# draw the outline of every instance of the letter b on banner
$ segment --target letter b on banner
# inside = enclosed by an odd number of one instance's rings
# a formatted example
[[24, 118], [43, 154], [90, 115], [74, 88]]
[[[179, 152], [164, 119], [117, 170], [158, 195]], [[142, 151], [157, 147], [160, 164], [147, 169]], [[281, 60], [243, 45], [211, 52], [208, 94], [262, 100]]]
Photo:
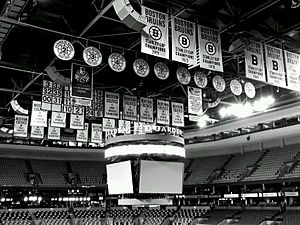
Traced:
[[258, 64], [258, 60], [256, 55], [251, 55], [252, 62], [252, 66], [253, 65], [257, 66]]
[[273, 69], [274, 71], [278, 71], [279, 67], [278, 69], [278, 62], [274, 60], [272, 60]]

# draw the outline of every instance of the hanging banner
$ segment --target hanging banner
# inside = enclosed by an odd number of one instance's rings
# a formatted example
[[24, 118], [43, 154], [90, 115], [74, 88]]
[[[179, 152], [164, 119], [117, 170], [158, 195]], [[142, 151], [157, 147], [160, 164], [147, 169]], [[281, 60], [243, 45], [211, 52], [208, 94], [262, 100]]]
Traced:
[[123, 134], [130, 134], [131, 132], [131, 125], [130, 121], [124, 120], [119, 120], [118, 123], [118, 133]]
[[252, 79], [264, 82], [266, 82], [266, 78], [264, 62], [263, 51], [263, 44], [261, 43], [250, 40], [247, 40], [247, 42], [245, 50], [245, 63], [246, 77]]
[[143, 128], [145, 124], [142, 122], [134, 122], [134, 129], [133, 133], [136, 134], [144, 134], [145, 133]]
[[118, 93], [106, 92], [105, 93], [105, 104], [104, 117], [111, 118], [119, 119], [119, 95]]
[[137, 121], [137, 98], [136, 96], [124, 95], [123, 96], [123, 118], [124, 120], [128, 120]]
[[221, 47], [221, 38], [220, 34], [218, 30], [213, 29], [199, 25], [198, 26], [199, 50], [200, 50], [199, 54], [200, 58], [200, 67], [203, 68], [215, 71], [223, 72], [222, 52]]
[[147, 23], [147, 25], [145, 29], [148, 31], [149, 35], [145, 35], [142, 31], [141, 40], [141, 52], [163, 58], [169, 59], [169, 48], [168, 25], [168, 15], [165, 13], [160, 12], [143, 6], [141, 6], [142, 14], [146, 19]]
[[29, 117], [24, 115], [15, 115], [14, 124], [14, 131], [13, 136], [16, 137], [22, 137], [27, 138], [28, 134], [28, 129]]
[[44, 138], [44, 127], [31, 126], [31, 132], [30, 136], [31, 138], [42, 139]]
[[53, 81], [43, 80], [42, 97], [42, 104], [41, 109], [50, 111], [52, 106], [52, 99], [53, 93], [52, 95]]
[[42, 103], [38, 101], [33, 101], [32, 104], [32, 108], [31, 117], [30, 126], [38, 126], [47, 127], [47, 111], [43, 110], [41, 110], [41, 107]]
[[102, 122], [103, 126], [103, 131], [108, 131], [112, 129], [115, 129], [115, 119], [113, 119], [103, 118], [103, 124]]
[[140, 97], [140, 121], [143, 122], [153, 123], [153, 99], [149, 98]]
[[52, 112], [51, 117], [51, 125], [52, 127], [56, 127], [65, 128], [66, 126], [66, 113], [56, 112]]
[[283, 58], [283, 53], [282, 49], [267, 45], [265, 45], [266, 62], [267, 76], [267, 82], [270, 84], [276, 85], [277, 86], [286, 88], [286, 83]]
[[62, 128], [54, 127], [49, 126], [48, 129], [48, 139], [51, 140], [60, 140], [60, 132], [61, 130], [60, 129]]
[[84, 129], [84, 115], [80, 115], [72, 114], [70, 116], [70, 128], [73, 129], [81, 130]]
[[51, 111], [61, 112], [62, 110], [62, 101], [63, 87], [60, 85], [54, 82], [53, 81], [52, 92], [52, 100]]
[[157, 123], [167, 125], [169, 125], [170, 121], [169, 114], [169, 101], [161, 100], [157, 100]]
[[195, 65], [196, 63], [196, 25], [195, 23], [172, 16], [171, 18], [172, 38], [172, 60], [174, 60], [182, 63]]
[[189, 114], [200, 115], [203, 113], [202, 104], [202, 90], [199, 88], [187, 86], [188, 92], [188, 112]]
[[91, 142], [94, 143], [103, 143], [102, 132], [102, 124], [98, 124], [92, 123], [91, 126]]
[[300, 55], [295, 53], [284, 50], [286, 68], [287, 76], [287, 83], [288, 87], [287, 88], [292, 90], [299, 91], [300, 91]]
[[171, 102], [172, 116], [172, 126], [184, 127], [184, 105], [183, 103], [179, 103]]
[[92, 99], [93, 87], [93, 71], [92, 67], [90, 67], [83, 65], [72, 63], [71, 72], [71, 96], [77, 98], [79, 98]]
[[89, 124], [87, 123], [85, 123], [84, 128], [83, 130], [77, 130], [76, 137], [76, 141], [83, 142], [88, 142], [88, 132]]

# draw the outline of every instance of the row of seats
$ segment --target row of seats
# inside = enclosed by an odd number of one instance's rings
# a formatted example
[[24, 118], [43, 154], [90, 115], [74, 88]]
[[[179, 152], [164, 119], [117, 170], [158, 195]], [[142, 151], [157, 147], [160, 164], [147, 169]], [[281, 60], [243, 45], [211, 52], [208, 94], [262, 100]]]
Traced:
[[157, 209], [150, 209], [152, 210], [148, 210], [144, 215], [145, 219], [143, 225], [157, 225], [162, 224], [162, 223], [166, 218], [170, 217], [174, 214], [175, 210], [173, 209], [163, 209], [165, 210]]

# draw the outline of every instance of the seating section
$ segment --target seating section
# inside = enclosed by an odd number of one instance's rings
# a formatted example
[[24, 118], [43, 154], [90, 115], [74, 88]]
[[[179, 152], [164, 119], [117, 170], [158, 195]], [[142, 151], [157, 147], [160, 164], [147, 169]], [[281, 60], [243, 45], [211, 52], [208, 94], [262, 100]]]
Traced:
[[1, 158], [0, 161], [0, 185], [3, 186], [28, 186], [29, 184], [26, 180], [24, 174], [25, 173], [27, 173], [27, 169], [24, 160], [14, 159], [7, 159]]
[[230, 155], [223, 155], [221, 156], [217, 156], [207, 157], [197, 158], [193, 163], [190, 168], [190, 170], [192, 173], [185, 183], [188, 184], [198, 184], [207, 183], [210, 176], [214, 171], [220, 169], [230, 157]]
[[114, 219], [113, 220], [114, 225], [130, 225], [133, 220], [140, 215], [141, 211], [140, 209], [134, 209], [132, 210], [120, 208], [114, 208], [116, 209], [111, 209], [109, 212], [109, 216]]
[[299, 225], [300, 223], [300, 212], [298, 211], [297, 211], [291, 210], [293, 211], [288, 211], [285, 213], [284, 213], [282, 217], [283, 219], [282, 223], [279, 224], [284, 225]]
[[285, 146], [284, 148], [275, 148], [271, 150], [265, 155], [263, 160], [259, 162], [258, 168], [248, 177], [247, 177], [243, 180], [247, 181], [266, 180], [276, 179], [279, 175], [278, 172], [280, 168], [283, 164], [287, 162], [291, 162], [293, 160], [300, 150], [300, 146], [298, 144], [296, 145]]
[[263, 152], [257, 151], [253, 151], [249, 152], [246, 152], [242, 154], [238, 154], [234, 155], [234, 156], [225, 167], [225, 171], [222, 174], [218, 179], [213, 182], [215, 183], [232, 182], [236, 182], [240, 180], [244, 171], [246, 170], [248, 166], [253, 166], [257, 160], [261, 157], [262, 153]]
[[37, 220], [41, 220], [42, 221], [44, 225], [69, 225], [70, 223], [68, 217], [68, 212], [65, 208], [64, 210], [59, 210], [41, 211], [36, 211], [34, 214]]
[[13, 210], [15, 211], [4, 211], [0, 212], [0, 223], [1, 225], [1, 220], [3, 225], [29, 225], [32, 223], [31, 218], [31, 216], [29, 212], [27, 211], [17, 211]]
[[226, 210], [216, 209], [216, 210], [209, 212], [204, 218], [201, 222], [201, 224], [217, 225], [218, 224], [225, 219], [229, 217], [233, 217], [234, 214], [237, 213], [237, 210], [232, 210], [230, 209]]
[[106, 183], [106, 171], [105, 162], [85, 162], [75, 161], [70, 163], [73, 171], [73, 173], [78, 174], [83, 185], [102, 185]]
[[40, 174], [42, 180], [42, 184], [38, 184], [41, 186], [65, 186], [69, 185], [65, 179], [63, 175], [67, 173], [66, 168], [65, 162], [61, 161], [57, 161], [39, 160], [32, 160], [31, 163], [34, 172]]
[[105, 210], [101, 208], [97, 209], [94, 208], [90, 209], [75, 209], [74, 212], [75, 220], [78, 222], [74, 224], [83, 224], [96, 225], [100, 225], [104, 217], [105, 219]]
[[194, 219], [202, 217], [206, 212], [206, 211], [201, 209], [187, 208], [183, 208], [179, 210], [175, 216], [175, 221], [174, 219], [173, 225], [187, 225], [191, 223]]
[[173, 209], [168, 209], [164, 210], [160, 209], [150, 209], [144, 214], [145, 218], [143, 225], [158, 225], [162, 224], [165, 219], [172, 216], [174, 214], [175, 210]]
[[233, 224], [237, 225], [256, 225], [261, 224], [267, 217], [271, 217], [278, 211], [262, 210], [245, 210], [247, 211], [243, 211], [240, 215], [239, 213], [240, 219], [236, 222]]
[[298, 162], [296, 166], [295, 166], [291, 172], [284, 175], [284, 178], [299, 178], [300, 176], [300, 163]]

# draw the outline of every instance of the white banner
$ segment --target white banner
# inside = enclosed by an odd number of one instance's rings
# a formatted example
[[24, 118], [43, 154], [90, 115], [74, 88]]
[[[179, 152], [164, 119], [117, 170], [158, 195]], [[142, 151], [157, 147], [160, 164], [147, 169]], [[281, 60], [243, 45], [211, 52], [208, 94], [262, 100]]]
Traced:
[[84, 129], [84, 115], [80, 115], [72, 114], [70, 116], [70, 128], [73, 129]]
[[282, 49], [267, 45], [265, 45], [266, 62], [267, 74], [267, 82], [270, 84], [276, 85], [277, 86], [286, 88], [286, 84], [284, 68], [283, 55], [283, 53]]
[[47, 127], [47, 111], [43, 110], [41, 110], [41, 105], [43, 104], [39, 101], [33, 101], [32, 104], [32, 108], [31, 119], [30, 126], [38, 126]]
[[119, 120], [118, 123], [118, 133], [126, 134], [130, 134], [131, 132], [131, 130], [130, 121], [123, 120]]
[[169, 101], [161, 100], [158, 99], [157, 102], [157, 123], [161, 124], [168, 125], [170, 124], [169, 111]]
[[144, 128], [143, 130], [144, 124], [143, 122], [134, 122], [134, 129], [133, 133], [136, 134], [144, 134]]
[[203, 113], [202, 104], [202, 90], [199, 88], [187, 86], [188, 92], [188, 112], [189, 114], [200, 115]]
[[104, 117], [111, 118], [119, 119], [119, 95], [118, 93], [106, 92], [105, 93], [105, 102]]
[[128, 120], [137, 121], [137, 98], [136, 96], [124, 95], [123, 96], [123, 118], [124, 120]]
[[83, 130], [77, 130], [76, 137], [76, 141], [83, 142], [88, 142], [88, 132], [89, 124], [87, 123], [85, 123], [84, 128]]
[[102, 133], [102, 124], [98, 124], [92, 123], [91, 126], [91, 142], [94, 143], [101, 143], [103, 142]]
[[115, 128], [115, 119], [113, 119], [103, 118], [103, 131], [107, 131]]
[[140, 121], [144, 122], [153, 123], [153, 99], [149, 98], [140, 97]]
[[172, 126], [184, 127], [184, 104], [182, 103], [171, 102], [172, 116]]
[[245, 52], [245, 63], [246, 77], [252, 79], [260, 81], [266, 82], [266, 78], [264, 62], [263, 51], [263, 44], [261, 43], [250, 40], [247, 40], [246, 48], [244, 54]]
[[172, 60], [174, 60], [182, 63], [195, 65], [196, 63], [196, 25], [195, 23], [172, 16], [171, 18], [172, 38]]
[[52, 112], [51, 117], [51, 125], [52, 127], [56, 127], [65, 128], [66, 126], [66, 113], [58, 112]]
[[200, 58], [200, 67], [203, 68], [211, 70], [223, 72], [222, 54], [221, 45], [221, 37], [219, 31], [217, 30], [202, 26], [198, 25], [199, 50], [201, 51], [199, 52]]
[[24, 115], [15, 115], [14, 124], [14, 135], [12, 136], [18, 137], [22, 137], [26, 138], [28, 135], [28, 129], [29, 117]]
[[288, 88], [299, 92], [300, 90], [300, 55], [295, 53], [284, 50], [285, 57], [286, 69], [287, 74], [287, 78]]
[[48, 129], [48, 139], [51, 140], [60, 140], [60, 132], [61, 130], [60, 129], [62, 128], [54, 127], [49, 126]]
[[168, 23], [168, 16], [167, 14], [142, 6], [141, 8], [142, 12], [142, 16], [146, 17], [147, 25], [145, 29], [149, 32], [149, 36], [142, 33], [141, 38], [141, 52], [163, 58], [169, 59], [169, 50]]
[[30, 136], [31, 138], [42, 139], [44, 138], [44, 127], [31, 126], [31, 132]]

